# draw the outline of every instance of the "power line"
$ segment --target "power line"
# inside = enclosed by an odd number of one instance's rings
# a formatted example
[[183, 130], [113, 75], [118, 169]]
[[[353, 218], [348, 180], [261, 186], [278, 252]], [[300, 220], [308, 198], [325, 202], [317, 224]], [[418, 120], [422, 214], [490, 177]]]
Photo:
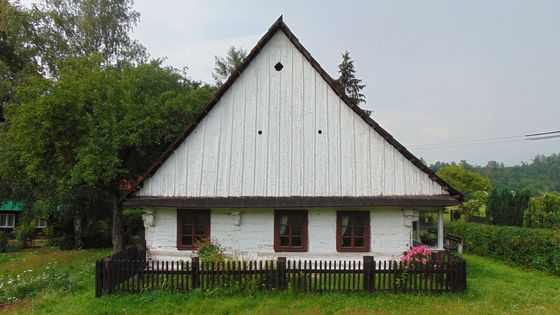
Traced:
[[528, 140], [536, 141], [537, 140], [543, 140], [556, 138], [560, 138], [560, 130], [555, 131], [536, 133], [523, 135], [500, 137], [489, 138], [475, 139], [456, 141], [450, 142], [445, 142], [425, 144], [411, 145], [407, 148], [426, 149], [437, 149], [441, 147], [450, 146], [469, 146], [476, 145], [497, 144], [501, 143], [522, 142]]

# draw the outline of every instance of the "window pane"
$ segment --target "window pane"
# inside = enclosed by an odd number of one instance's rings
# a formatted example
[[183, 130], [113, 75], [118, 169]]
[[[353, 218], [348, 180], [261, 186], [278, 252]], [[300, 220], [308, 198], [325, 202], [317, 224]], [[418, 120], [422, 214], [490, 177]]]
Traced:
[[192, 236], [188, 235], [187, 236], [183, 236], [182, 241], [182, 245], [193, 245], [193, 240]]
[[279, 228], [279, 234], [285, 236], [289, 235], [289, 229], [287, 225], [280, 225]]
[[3, 214], [0, 214], [0, 226], [6, 226], [6, 218], [7, 216]]
[[191, 214], [185, 214], [183, 217], [183, 221], [182, 219], [183, 224], [192, 224], [193, 222], [193, 215]]
[[359, 214], [354, 216], [354, 224], [357, 225], [364, 225], [366, 221], [366, 219], [365, 221], [366, 216], [362, 214]]
[[206, 222], [205, 218], [206, 219], [205, 215], [197, 215], [196, 218], [196, 224], [205, 224]]
[[200, 235], [204, 235], [206, 234], [205, 225], [195, 225], [195, 232], [194, 234]]
[[346, 237], [342, 238], [342, 247], [351, 247], [351, 238], [349, 237]]
[[354, 227], [354, 235], [357, 236], [364, 236], [364, 227], [362, 226], [356, 226], [358, 227]]
[[295, 225], [302, 225], [304, 222], [304, 218], [300, 215], [291, 215], [289, 221], [290, 224]]
[[287, 237], [280, 237], [280, 246], [289, 246], [289, 238]]
[[292, 242], [291, 246], [300, 247], [302, 246], [302, 237], [292, 237]]
[[183, 234], [190, 235], [194, 234], [193, 233], [192, 229], [192, 225], [190, 224], [183, 224], [182, 228], [183, 230], [182, 229]]
[[7, 226], [9, 227], [13, 227], [15, 224], [15, 215], [13, 214], [8, 214], [7, 219], [8, 219], [8, 223]]
[[357, 247], [364, 247], [364, 238], [359, 237], [354, 239], [354, 246]]
[[303, 232], [302, 226], [293, 226], [292, 229], [292, 235], [295, 236], [302, 236], [302, 230]]

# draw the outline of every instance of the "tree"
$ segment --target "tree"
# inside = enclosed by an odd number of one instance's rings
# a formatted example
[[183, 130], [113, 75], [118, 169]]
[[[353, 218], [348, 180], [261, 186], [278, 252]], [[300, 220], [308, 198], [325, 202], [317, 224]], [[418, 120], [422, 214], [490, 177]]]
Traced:
[[34, 6], [32, 12], [37, 22], [39, 35], [41, 39], [41, 57], [44, 63], [52, 73], [56, 74], [59, 61], [64, 60], [69, 57], [83, 56], [88, 57], [94, 54], [102, 56], [104, 62], [111, 63], [122, 61], [143, 61], [147, 58], [145, 48], [137, 41], [130, 38], [129, 34], [138, 22], [140, 14], [132, 9], [133, 0], [44, 0], [40, 6]]
[[122, 62], [116, 65], [105, 65], [103, 57], [95, 55], [89, 58], [71, 58], [59, 67], [59, 78], [49, 80], [43, 91], [21, 103], [7, 106], [7, 130], [0, 134], [0, 181], [12, 184], [14, 194], [24, 194], [38, 204], [61, 204], [68, 208], [81, 209], [84, 202], [101, 195], [112, 203], [113, 223], [113, 251], [123, 250], [123, 239], [121, 222], [122, 212], [118, 202], [122, 194], [122, 183], [135, 181], [176, 136], [182, 128], [201, 108], [210, 98], [213, 93], [213, 88], [188, 80], [183, 73], [169, 67], [162, 67], [160, 60], [136, 65]]
[[478, 174], [471, 171], [466, 170], [461, 166], [459, 165], [443, 166], [436, 174], [447, 182], [453, 187], [458, 190], [470, 197], [474, 197], [475, 192], [488, 192], [491, 188], [491, 183], [490, 179], [484, 177]]
[[469, 221], [471, 215], [478, 213], [486, 198], [487, 194], [491, 187], [491, 180], [473, 172], [467, 170], [461, 165], [452, 164], [454, 165], [442, 166], [436, 174], [450, 184], [451, 186], [465, 194], [469, 199], [458, 206], [458, 210], [462, 212], [465, 216], [465, 220]]
[[560, 195], [548, 193], [538, 197], [534, 197], [529, 201], [528, 206], [524, 213], [523, 220], [523, 226], [538, 228], [553, 228], [560, 229]]
[[36, 58], [38, 52], [36, 44], [36, 32], [32, 17], [27, 10], [16, 3], [12, 4], [7, 1], [0, 1], [0, 123], [4, 121], [3, 114], [3, 108], [4, 104], [14, 101], [16, 97], [14, 93], [15, 87], [23, 81], [28, 76], [40, 76]]
[[340, 76], [336, 81], [343, 89], [347, 96], [349, 97], [353, 104], [357, 106], [362, 103], [366, 102], [365, 96], [360, 92], [366, 85], [361, 84], [362, 80], [356, 78], [355, 74], [354, 61], [350, 56], [350, 52], [346, 51], [342, 54], [342, 62], [338, 67]]
[[522, 226], [524, 213], [527, 208], [532, 195], [532, 194], [529, 190], [525, 189], [517, 191], [512, 191], [504, 187], [499, 187], [492, 190], [487, 200], [487, 214], [493, 224], [502, 225]]
[[236, 50], [235, 46], [231, 46], [227, 53], [226, 57], [221, 57], [215, 56], [215, 64], [214, 71], [212, 76], [218, 86], [221, 86], [227, 79], [241, 64], [247, 55], [247, 51], [241, 48], [237, 49]]

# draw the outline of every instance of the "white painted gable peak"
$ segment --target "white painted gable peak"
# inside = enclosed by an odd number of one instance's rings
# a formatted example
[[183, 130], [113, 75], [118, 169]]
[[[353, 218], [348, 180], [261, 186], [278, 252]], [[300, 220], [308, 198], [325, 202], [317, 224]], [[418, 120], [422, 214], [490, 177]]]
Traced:
[[437, 176], [358, 107], [353, 105], [331, 78], [311, 56], [280, 18], [273, 25], [253, 49], [243, 63], [229, 78], [198, 117], [190, 124], [147, 173], [130, 198], [172, 198], [315, 197], [352, 197], [356, 198], [414, 196], [425, 198], [441, 196], [457, 200], [463, 196]]

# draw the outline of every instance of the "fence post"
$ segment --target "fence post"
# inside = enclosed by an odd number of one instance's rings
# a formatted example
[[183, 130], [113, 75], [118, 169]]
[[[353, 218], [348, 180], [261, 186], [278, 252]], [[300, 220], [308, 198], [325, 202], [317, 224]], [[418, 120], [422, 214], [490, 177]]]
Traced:
[[287, 288], [286, 269], [286, 257], [278, 257], [277, 260], [277, 271], [278, 283], [277, 281], [278, 286], [277, 290], [284, 290]]
[[192, 260], [191, 268], [192, 286], [193, 289], [198, 288], [200, 287], [200, 283], [199, 264], [199, 257], [193, 257]]
[[368, 292], [372, 292], [373, 286], [372, 268], [373, 262], [373, 256], [363, 256], [363, 286], [364, 290]]
[[102, 281], [101, 266], [101, 262], [100, 260], [96, 260], [95, 274], [96, 276], [96, 297], [100, 297], [102, 293], [101, 294]]

